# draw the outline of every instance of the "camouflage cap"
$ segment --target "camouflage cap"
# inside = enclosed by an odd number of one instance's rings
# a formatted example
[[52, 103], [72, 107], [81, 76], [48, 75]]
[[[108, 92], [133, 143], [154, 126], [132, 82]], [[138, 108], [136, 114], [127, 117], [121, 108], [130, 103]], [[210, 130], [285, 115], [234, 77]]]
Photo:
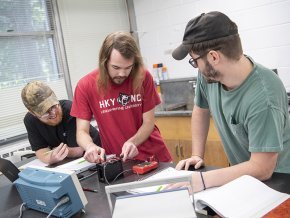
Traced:
[[43, 115], [54, 105], [59, 104], [59, 102], [55, 94], [51, 88], [47, 85], [44, 83], [40, 81], [35, 81], [28, 83], [23, 89], [21, 94], [22, 100], [26, 108], [34, 113], [38, 116], [42, 116]]

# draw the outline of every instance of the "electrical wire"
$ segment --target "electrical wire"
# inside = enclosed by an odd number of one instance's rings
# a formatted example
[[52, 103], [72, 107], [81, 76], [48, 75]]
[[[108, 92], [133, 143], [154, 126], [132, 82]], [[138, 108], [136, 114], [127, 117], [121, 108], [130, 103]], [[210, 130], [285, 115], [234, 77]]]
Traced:
[[126, 172], [129, 172], [133, 170], [131, 169], [127, 169], [129, 170], [125, 170], [120, 173], [116, 176], [112, 182], [113, 184], [115, 182], [118, 177], [122, 174]]
[[[106, 168], [108, 164], [113, 163], [115, 163], [113, 162], [117, 160], [115, 159], [112, 159], [108, 160], [108, 161], [104, 163], [103, 167], [104, 173], [103, 171], [104, 179], [106, 184], [111, 185], [106, 176]], [[114, 183], [120, 175], [124, 174], [122, 173], [133, 171], [132, 169], [126, 169], [128, 170], [124, 170], [118, 174], [117, 175], [112, 181], [111, 183]], [[81, 181], [93, 175], [99, 171], [97, 171], [87, 176], [80, 179], [78, 180]], [[153, 157], [158, 162], [160, 161], [154, 156], [148, 158], [149, 162], [150, 160], [151, 162]], [[138, 177], [137, 181], [139, 181], [143, 179], [139, 177], [141, 176], [136, 172], [135, 172]], [[129, 162], [133, 161], [137, 161], [135, 160], [130, 160]]]
[[97, 172], [98, 174], [98, 171], [94, 171], [94, 172], [86, 176], [84, 176], [84, 177], [79, 179], [79, 181], [82, 181], [96, 174]]
[[[104, 164], [104, 176], [105, 182], [109, 185], [111, 185], [107, 179], [106, 176], [105, 170], [108, 163], [112, 163], [111, 162], [110, 160], [109, 162]], [[113, 179], [111, 183], [115, 182], [117, 178], [125, 172], [134, 171], [131, 169], [127, 169], [129, 170], [125, 170], [120, 173]], [[152, 162], [150, 161], [156, 160], [159, 164], [159, 161], [157, 157], [153, 156], [146, 158], [149, 160], [146, 162]], [[140, 181], [146, 179], [144, 178], [140, 178], [140, 175], [136, 172], [135, 172], [138, 177], [139, 178], [135, 181]], [[151, 174], [147, 177], [149, 177], [153, 174]], [[135, 160], [130, 160], [133, 161]]]
[[107, 179], [106, 176], [105, 170], [107, 165], [107, 163], [105, 163], [104, 166], [104, 177], [105, 181], [109, 186], [110, 184]]
[[67, 196], [66, 196], [62, 198], [56, 205], [48, 215], [46, 218], [49, 218], [57, 208], [66, 203], [69, 201], [69, 197]]
[[22, 203], [20, 207], [20, 213], [18, 217], [19, 218], [23, 217], [22, 216], [23, 210], [24, 207], [25, 209], [26, 203]]
[[[117, 178], [121, 175], [126, 172], [132, 171], [132, 169], [127, 169], [129, 170], [125, 170], [123, 171], [118, 174], [117, 175], [112, 181], [112, 183], [116, 181]], [[111, 185], [107, 179], [105, 169], [106, 171], [106, 167], [108, 163], [107, 163], [105, 164], [104, 165], [104, 176], [105, 182], [109, 185]]]

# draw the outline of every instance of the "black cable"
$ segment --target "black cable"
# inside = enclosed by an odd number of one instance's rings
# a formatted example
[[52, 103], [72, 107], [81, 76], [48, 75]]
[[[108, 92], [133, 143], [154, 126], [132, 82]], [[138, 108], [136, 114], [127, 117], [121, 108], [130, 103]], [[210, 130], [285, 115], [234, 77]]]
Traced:
[[86, 176], [84, 176], [84, 177], [79, 179], [79, 181], [82, 181], [92, 176], [97, 173], [98, 173], [98, 171], [94, 171], [94, 172]]
[[112, 182], [112, 183], [115, 182], [115, 181], [121, 174], [126, 172], [133, 171], [132, 169], [127, 169], [129, 170], [125, 170], [120, 173], [116, 176]]
[[206, 190], [206, 188], [203, 176], [202, 172], [200, 170], [200, 174], [203, 186], [203, 190]]
[[[132, 169], [127, 169], [129, 170], [124, 170], [118, 174], [117, 175], [112, 181], [112, 183], [116, 181], [117, 178], [121, 175], [126, 172], [132, 171]], [[111, 185], [107, 179], [106, 176], [105, 168], [106, 170], [107, 163], [105, 163], [104, 166], [104, 176], [105, 182], [109, 185]]]

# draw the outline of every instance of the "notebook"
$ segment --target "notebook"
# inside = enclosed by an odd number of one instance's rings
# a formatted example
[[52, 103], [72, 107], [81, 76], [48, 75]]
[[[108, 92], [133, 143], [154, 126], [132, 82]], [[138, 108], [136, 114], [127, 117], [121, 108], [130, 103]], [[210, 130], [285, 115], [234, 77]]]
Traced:
[[44, 163], [38, 159], [35, 159], [23, 165], [18, 168], [19, 170], [23, 170], [28, 167], [30, 166], [34, 166], [45, 167], [49, 165], [45, 163]]
[[[87, 170], [91, 168], [96, 166], [96, 163], [91, 163], [85, 160], [84, 157], [79, 157], [81, 158], [76, 159], [60, 165], [53, 167], [55, 168], [62, 169], [71, 170], [75, 172], [78, 174]], [[35, 159], [30, 162], [19, 167], [20, 170], [22, 170], [28, 167], [29, 166], [34, 166], [47, 167], [52, 167], [44, 163], [38, 159]], [[110, 155], [106, 155], [106, 159], [109, 160], [112, 158], [116, 157], [115, 153]]]
[[246, 217], [259, 218], [261, 217], [276, 207], [289, 198], [288, 194], [279, 192], [269, 187], [262, 182], [255, 178], [247, 175], [244, 175], [222, 186], [215, 188], [211, 188], [201, 192], [194, 194], [194, 198], [196, 207], [196, 210], [202, 209], [206, 206], [208, 206], [212, 209], [219, 215], [222, 217], [242, 218]]
[[[153, 175], [144, 179], [144, 180], [148, 181], [161, 179], [166, 178], [170, 178], [176, 176], [182, 176], [191, 175], [193, 171], [177, 170], [172, 167], [169, 167], [157, 172]], [[130, 190], [130, 193], [145, 193], [149, 192], [162, 191], [165, 187], [168, 184], [164, 184], [159, 186], [154, 186], [142, 188], [138, 188]]]
[[[244, 175], [222, 186], [215, 188], [211, 188], [194, 194], [194, 203], [196, 212], [201, 213], [206, 215], [208, 207], [213, 210], [222, 217], [233, 217], [237, 218], [250, 217], [257, 218], [262, 216], [276, 207], [290, 197], [288, 194], [279, 192], [269, 187], [262, 182], [250, 176]], [[179, 171], [170, 167], [162, 171], [158, 172], [154, 175], [144, 180], [151, 180], [171, 177], [181, 175], [192, 174], [192, 171]], [[148, 187], [129, 190], [132, 193], [137, 193], [158, 192], [163, 190], [166, 185], [160, 186]]]
[[89, 162], [82, 157], [77, 159], [64, 164], [60, 165], [54, 168], [70, 170], [77, 172], [75, 173], [78, 174], [87, 170], [90, 168], [95, 167], [96, 165], [96, 163], [93, 163]]
[[[91, 163], [87, 161], [82, 157], [77, 159], [76, 159], [66, 163], [60, 165], [53, 168], [71, 170], [75, 172], [78, 174], [87, 170], [92, 167], [96, 166], [96, 163]], [[49, 165], [44, 163], [38, 159], [35, 159], [30, 162], [19, 167], [20, 170], [22, 170], [30, 166], [50, 167]]]

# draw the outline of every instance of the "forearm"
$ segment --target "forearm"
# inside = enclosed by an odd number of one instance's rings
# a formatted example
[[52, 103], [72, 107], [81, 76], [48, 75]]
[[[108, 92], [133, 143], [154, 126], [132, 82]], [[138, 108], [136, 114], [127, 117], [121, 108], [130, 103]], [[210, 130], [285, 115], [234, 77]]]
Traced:
[[148, 138], [152, 132], [154, 128], [154, 122], [143, 122], [142, 126], [138, 129], [137, 133], [129, 139], [128, 138], [127, 142], [132, 142], [133, 144], [137, 146], [141, 144], [148, 139]]
[[52, 164], [51, 161], [51, 150], [47, 148], [42, 148], [44, 149], [40, 149], [35, 152], [37, 158], [44, 163], [48, 164]]
[[254, 177], [262, 181], [269, 179], [274, 171], [276, 165], [278, 154], [276, 153], [257, 153], [251, 156], [255, 156], [250, 158], [250, 160], [230, 167], [209, 171], [203, 173], [205, 184], [207, 188], [224, 185], [225, 184], [243, 175], [249, 175]]
[[192, 122], [192, 155], [196, 155], [201, 157], [202, 158], [204, 157], [205, 147], [206, 142], [209, 128], [210, 116], [209, 111], [207, 110], [195, 107], [193, 110], [191, 124]]
[[155, 125], [154, 108], [153, 109], [144, 113], [142, 118], [143, 120], [141, 127], [138, 130], [134, 136], [127, 140], [127, 142], [130, 142], [137, 146], [143, 143], [149, 137], [153, 130]]
[[68, 153], [67, 157], [74, 158], [83, 156], [84, 150], [82, 147], [68, 147]]
[[104, 161], [105, 157], [105, 150], [102, 148], [94, 144], [94, 143], [89, 133], [90, 126], [90, 122], [89, 121], [77, 118], [76, 122], [77, 122], [77, 144], [85, 150], [84, 158], [88, 161], [94, 163], [98, 163]]
[[89, 136], [89, 132], [82, 130], [78, 130], [77, 133], [77, 142], [80, 147], [85, 150], [86, 150], [92, 145], [96, 146], [95, 145], [90, 135]]
[[44, 163], [48, 164], [49, 165], [56, 163], [60, 161], [59, 159], [54, 158], [53, 154], [53, 150], [51, 150], [48, 148], [42, 148], [44, 149], [40, 149], [36, 151], [36, 154], [35, 152], [37, 158]]

